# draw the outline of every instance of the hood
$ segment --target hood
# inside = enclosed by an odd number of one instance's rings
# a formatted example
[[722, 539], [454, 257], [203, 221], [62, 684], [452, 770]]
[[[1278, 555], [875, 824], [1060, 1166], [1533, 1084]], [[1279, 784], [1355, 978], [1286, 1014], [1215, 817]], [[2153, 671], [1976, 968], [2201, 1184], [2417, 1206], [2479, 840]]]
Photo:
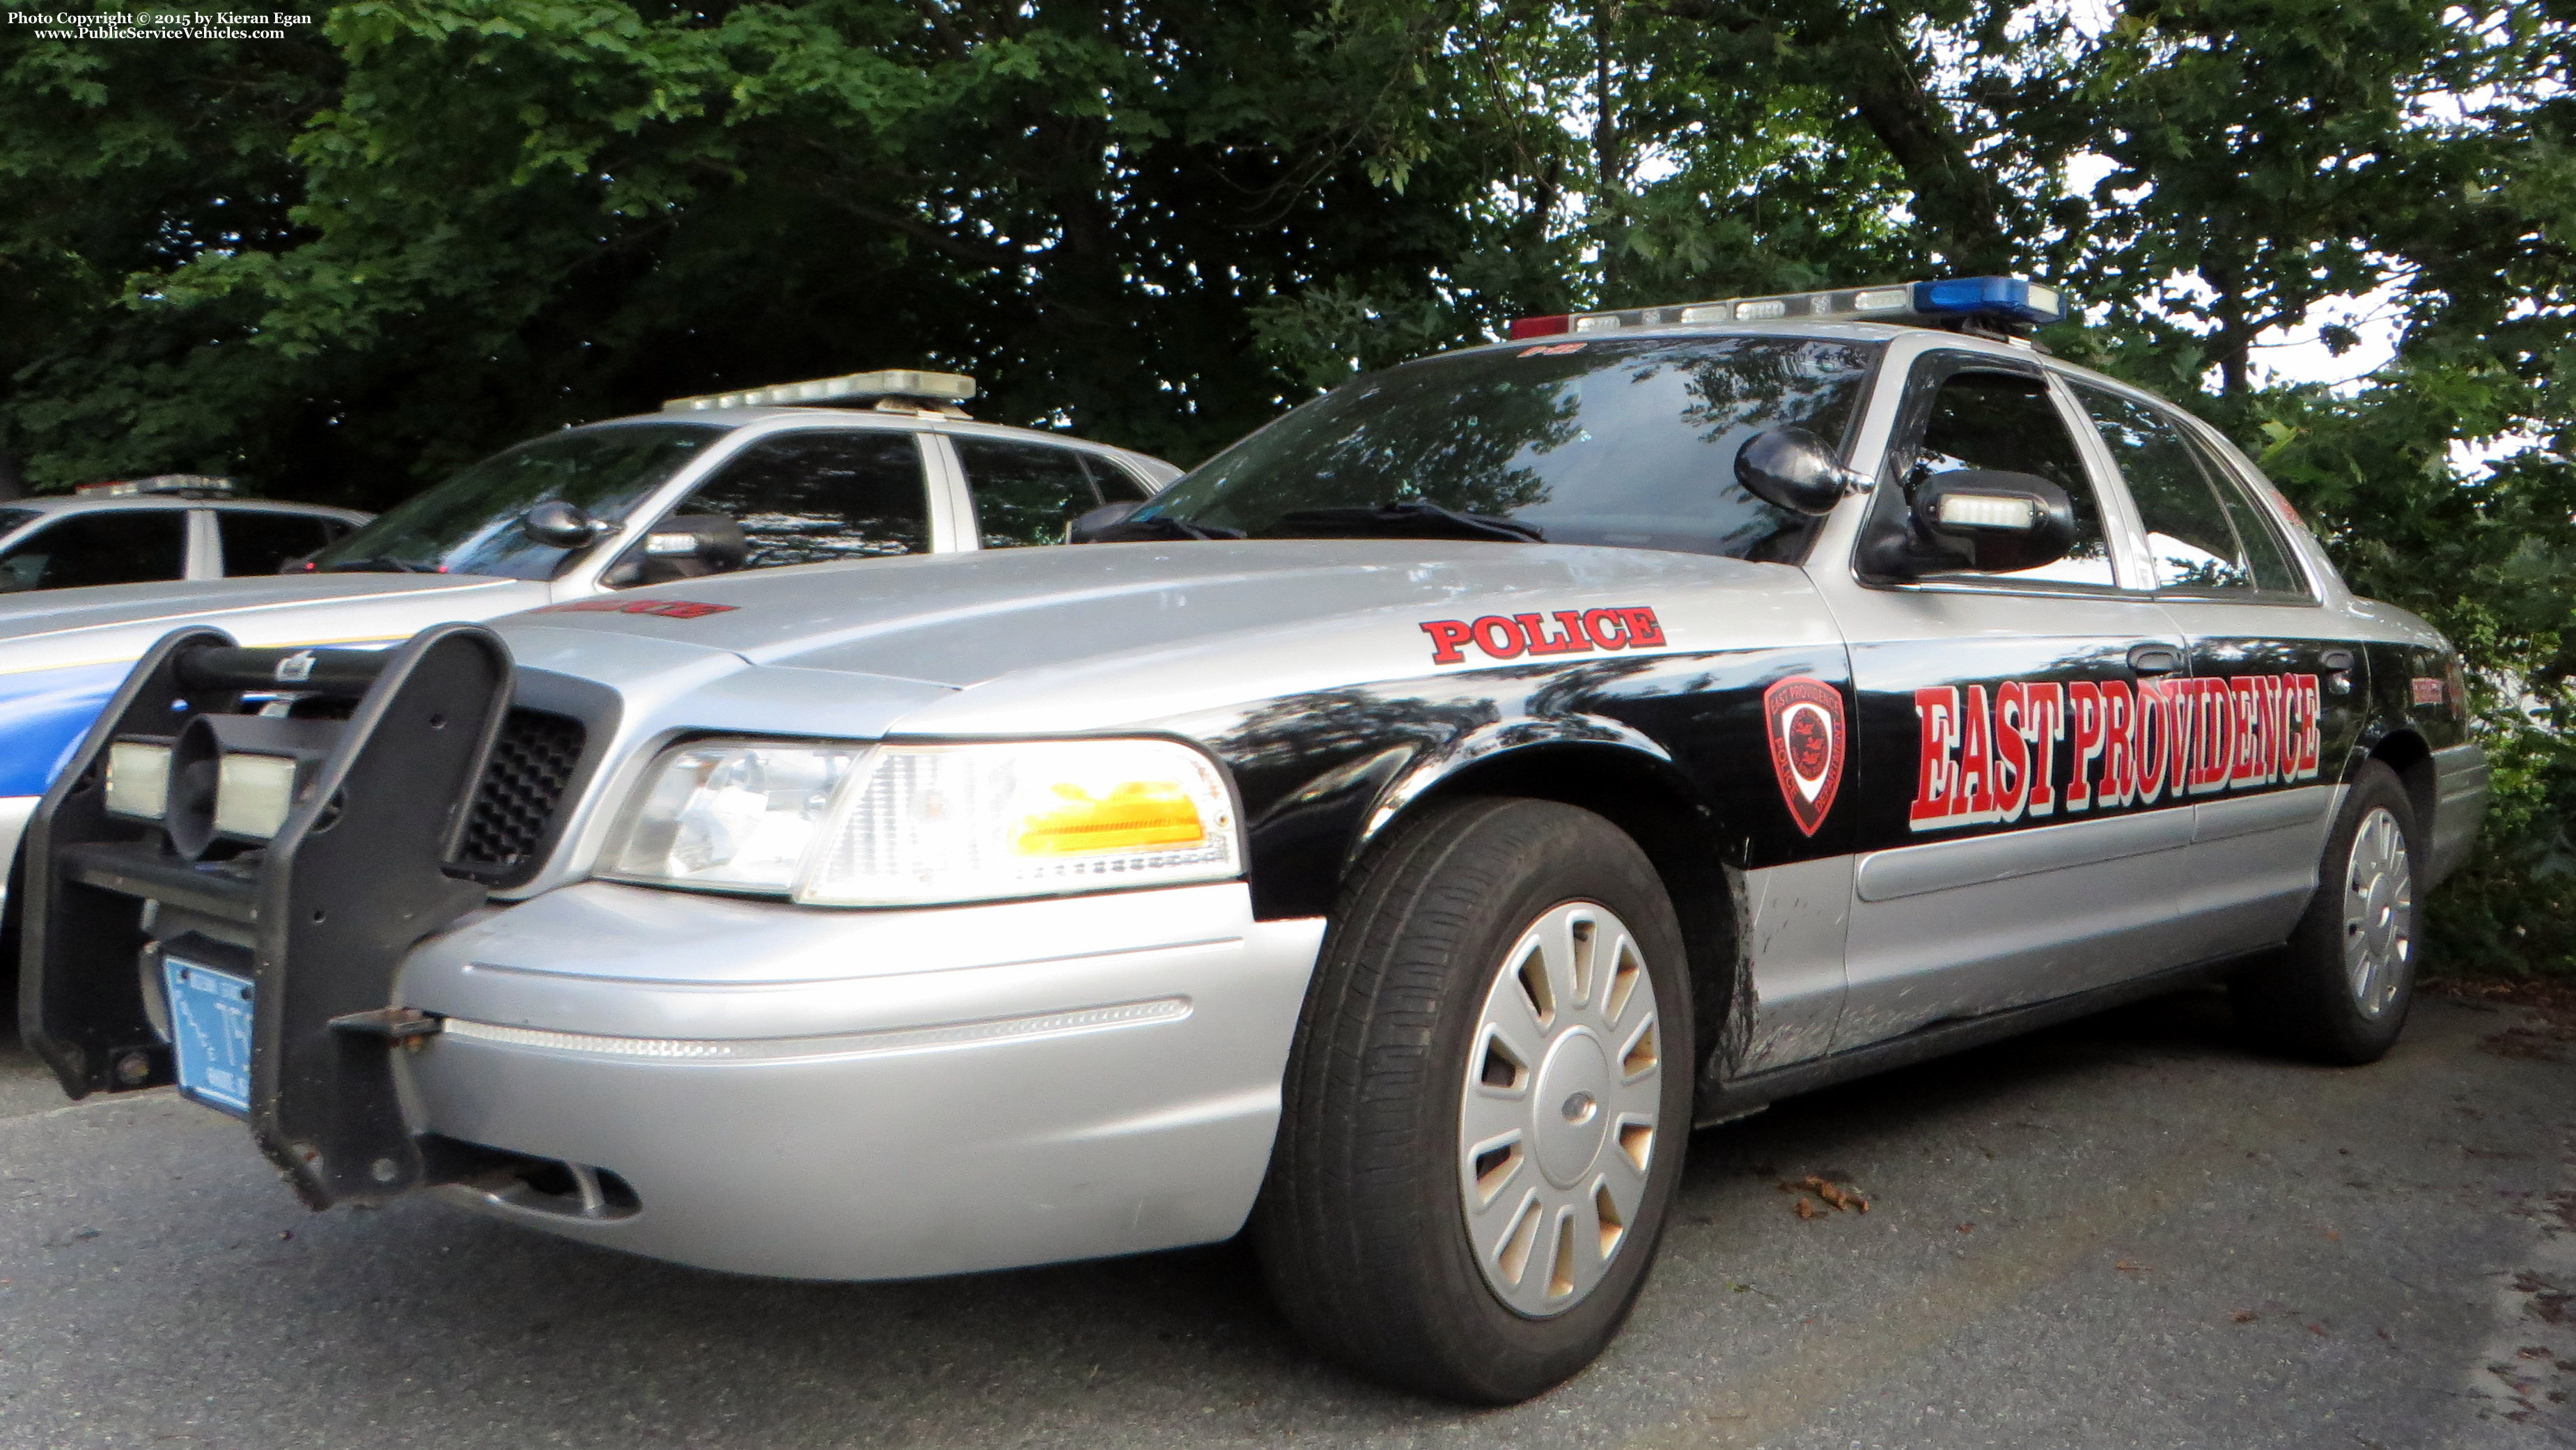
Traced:
[[1443, 667], [1425, 623], [1521, 613], [1650, 607], [1663, 624], [1665, 650], [1685, 652], [1833, 641], [1834, 632], [1801, 569], [1650, 550], [1463, 542], [1336, 540], [1149, 543], [1031, 549], [804, 567], [696, 580], [519, 615], [501, 627], [517, 648], [583, 674], [581, 636], [637, 636], [731, 652], [752, 665], [799, 673], [930, 686], [893, 727], [906, 732], [1070, 731], [1167, 717], [1209, 704], [1498, 665], [1474, 651]]
[[115, 585], [0, 595], [0, 673], [133, 660], [169, 629], [200, 624], [225, 630], [245, 644], [375, 643], [403, 638], [430, 624], [455, 619], [478, 619], [542, 603], [548, 595], [543, 583], [486, 577], [371, 573], [296, 575]]

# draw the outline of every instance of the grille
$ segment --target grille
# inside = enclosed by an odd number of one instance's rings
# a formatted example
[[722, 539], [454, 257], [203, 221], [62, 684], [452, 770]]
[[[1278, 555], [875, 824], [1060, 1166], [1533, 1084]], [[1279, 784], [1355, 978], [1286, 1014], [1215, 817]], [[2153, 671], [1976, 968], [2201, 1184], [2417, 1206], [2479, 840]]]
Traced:
[[578, 720], [535, 710], [511, 709], [502, 723], [472, 804], [458, 850], [458, 865], [506, 875], [531, 864], [546, 844], [557, 810], [580, 762], [587, 732]]

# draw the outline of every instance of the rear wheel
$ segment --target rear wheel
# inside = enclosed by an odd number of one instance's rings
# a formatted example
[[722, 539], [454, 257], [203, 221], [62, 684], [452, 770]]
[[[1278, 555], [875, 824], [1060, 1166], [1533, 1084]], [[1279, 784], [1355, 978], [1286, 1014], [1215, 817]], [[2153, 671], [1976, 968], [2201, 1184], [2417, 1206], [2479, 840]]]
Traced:
[[1615, 1335], [1641, 1288], [1674, 1193], [1689, 1127], [1692, 1023], [1681, 931], [1654, 868], [1632, 840], [1596, 814], [1551, 802], [1480, 797], [1430, 809], [1382, 844], [1343, 901], [1308, 998], [1286, 1079], [1283, 1121], [1254, 1237], [1280, 1307], [1316, 1347], [1372, 1378], [1464, 1401], [1508, 1404], [1542, 1392], [1585, 1367]]
[[2416, 900], [2417, 823], [2402, 784], [2392, 769], [2374, 759], [2358, 773], [2328, 838], [2316, 893], [2283, 952], [2234, 980], [2230, 991], [2240, 1021], [2266, 1045], [2313, 1060], [2346, 1065], [2376, 1061], [2394, 1044], [2410, 1006], [2416, 966], [2418, 924]]

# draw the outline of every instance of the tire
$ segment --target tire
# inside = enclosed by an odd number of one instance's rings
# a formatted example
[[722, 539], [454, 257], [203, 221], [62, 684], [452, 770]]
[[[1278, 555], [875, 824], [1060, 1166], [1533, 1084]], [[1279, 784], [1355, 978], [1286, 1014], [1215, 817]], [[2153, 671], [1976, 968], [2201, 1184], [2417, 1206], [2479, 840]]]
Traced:
[[1511, 1404], [1539, 1394], [1584, 1369], [1618, 1332], [1645, 1281], [1678, 1181], [1690, 1126], [1693, 1022], [1682, 932], [1656, 871], [1636, 843], [1597, 814], [1549, 801], [1481, 797], [1430, 807], [1379, 844], [1343, 894], [1307, 997], [1284, 1081], [1282, 1122], [1252, 1234], [1276, 1303], [1312, 1346], [1369, 1378], [1466, 1403]]
[[2412, 806], [2395, 771], [2375, 759], [2362, 766], [2333, 825], [2321, 862], [2318, 888], [2284, 950], [2231, 981], [2231, 999], [2239, 1022], [2262, 1046], [2335, 1066], [2377, 1061], [2395, 1044], [2411, 1003], [2420, 930], [2414, 866], [2425, 859]]

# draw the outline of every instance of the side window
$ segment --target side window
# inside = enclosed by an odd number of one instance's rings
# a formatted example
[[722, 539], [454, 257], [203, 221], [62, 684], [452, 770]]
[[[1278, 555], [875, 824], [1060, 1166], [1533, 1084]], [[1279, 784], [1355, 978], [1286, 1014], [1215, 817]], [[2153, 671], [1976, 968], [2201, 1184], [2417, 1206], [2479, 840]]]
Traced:
[[2079, 384], [2078, 395], [2122, 473], [2145, 528], [2158, 589], [2197, 592], [2297, 591], [2300, 587], [2277, 538], [2270, 535], [2230, 482], [2223, 480], [2175, 422], [2139, 400]]
[[1152, 497], [1151, 491], [1122, 467], [1098, 458], [1086, 457], [1084, 461], [1100, 494], [1103, 503], [1142, 502]]
[[2064, 558], [2033, 569], [1974, 577], [2109, 586], [2116, 583], [2098, 500], [2078, 447], [2047, 387], [2040, 380], [2019, 374], [1967, 371], [1946, 378], [1932, 399], [1914, 469], [1916, 476], [1966, 469], [2011, 471], [2041, 476], [2065, 490], [2072, 504], [2076, 528], [2075, 543]]
[[1059, 543], [1072, 519], [1100, 505], [1102, 499], [1080, 454], [1074, 450], [1023, 441], [951, 434], [973, 497], [982, 548], [999, 548]]
[[321, 549], [346, 531], [341, 521], [327, 517], [265, 510], [218, 509], [216, 513], [226, 576], [271, 575], [292, 561]]
[[2301, 572], [2292, 564], [2288, 548], [2271, 513], [2250, 496], [2243, 484], [2206, 444], [2185, 430], [2185, 440], [2211, 482], [2245, 552], [2256, 590], [2306, 596], [2309, 589]]
[[899, 429], [791, 432], [757, 441], [680, 506], [677, 514], [727, 517], [741, 528], [747, 552], [743, 568], [760, 568], [926, 552], [930, 539], [928, 497], [917, 443], [911, 433]]
[[187, 510], [174, 508], [145, 510], [123, 509], [68, 515], [20, 541], [0, 557], [0, 592], [176, 580], [185, 574]]

